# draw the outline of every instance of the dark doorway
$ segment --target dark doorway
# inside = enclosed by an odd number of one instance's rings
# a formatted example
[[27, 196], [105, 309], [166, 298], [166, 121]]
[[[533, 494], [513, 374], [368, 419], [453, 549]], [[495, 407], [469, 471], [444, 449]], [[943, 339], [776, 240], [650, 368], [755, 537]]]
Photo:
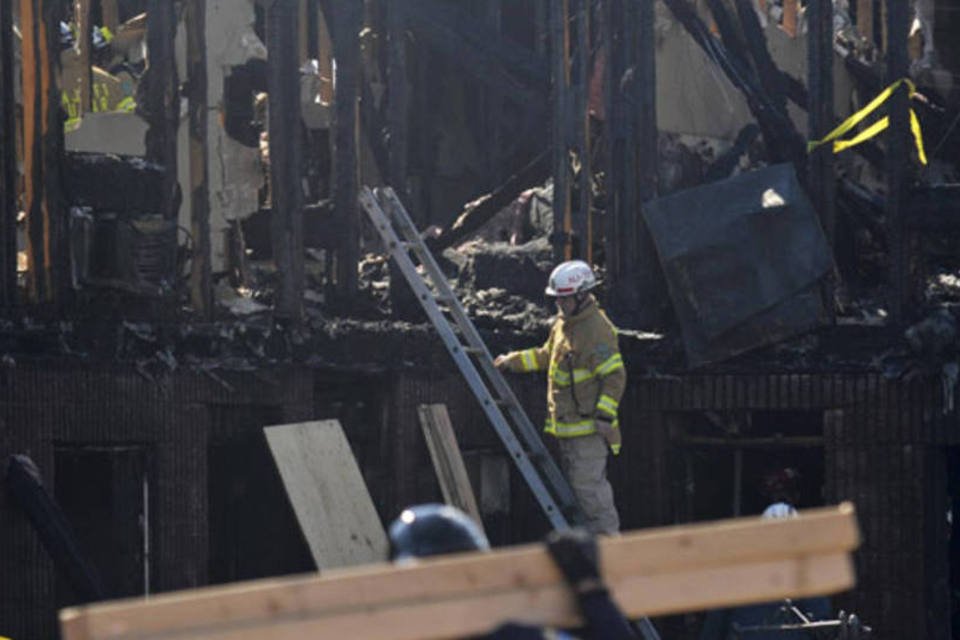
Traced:
[[[101, 579], [106, 596], [111, 599], [141, 595], [149, 591], [149, 487], [147, 471], [148, 458], [146, 448], [139, 446], [92, 446], [68, 445], [55, 448], [55, 497], [75, 532], [82, 551], [87, 555]], [[66, 580], [58, 578], [56, 588], [57, 607], [71, 606], [79, 600]]]
[[677, 521], [700, 521], [761, 514], [770, 503], [776, 500], [765, 487], [765, 480], [771, 474], [789, 468], [799, 473], [796, 499], [790, 500], [795, 507], [802, 509], [822, 505], [824, 480], [823, 431], [823, 413], [819, 411], [732, 411], [721, 412], [687, 413], [679, 421], [674, 436], [677, 476], [674, 485], [682, 492], [675, 501]]
[[315, 571], [315, 566], [266, 443], [262, 430], [265, 426], [285, 423], [278, 408], [257, 406], [239, 407], [224, 407], [214, 408], [214, 437], [208, 449], [209, 533], [210, 554], [209, 579], [212, 584]]

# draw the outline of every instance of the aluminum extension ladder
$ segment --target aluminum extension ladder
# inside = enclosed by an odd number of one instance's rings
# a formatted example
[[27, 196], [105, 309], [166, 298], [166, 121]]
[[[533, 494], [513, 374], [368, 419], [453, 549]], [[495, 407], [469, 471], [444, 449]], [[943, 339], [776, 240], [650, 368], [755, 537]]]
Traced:
[[[493, 358], [394, 191], [388, 187], [378, 189], [376, 194], [368, 187], [362, 187], [358, 201], [368, 215], [388, 251], [414, 292], [515, 464], [537, 500], [554, 529], [564, 529], [585, 523], [585, 517], [569, 486], [513, 392], [493, 362]], [[634, 623], [645, 640], [660, 640], [660, 636], [650, 620], [644, 617]], [[411, 252], [429, 278], [429, 283], [419, 274]], [[449, 314], [455, 322], [452, 326], [445, 314]]]
[[[586, 521], [570, 487], [506, 381], [494, 365], [491, 355], [394, 191], [389, 187], [378, 189], [376, 194], [365, 186], [359, 196], [360, 205], [365, 209], [388, 251], [409, 284], [508, 452], [554, 529], [565, 529]], [[429, 282], [418, 272], [413, 255], [429, 278]]]

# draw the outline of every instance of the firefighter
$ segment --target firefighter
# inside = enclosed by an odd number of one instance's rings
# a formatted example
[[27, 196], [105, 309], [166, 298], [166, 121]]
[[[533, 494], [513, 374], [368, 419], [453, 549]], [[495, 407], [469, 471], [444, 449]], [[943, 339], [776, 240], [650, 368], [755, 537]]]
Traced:
[[616, 329], [598, 305], [591, 291], [597, 286], [597, 278], [589, 265], [579, 259], [558, 264], [549, 277], [545, 294], [555, 298], [559, 313], [544, 346], [498, 355], [494, 363], [500, 369], [517, 372], [546, 371], [548, 379], [546, 432], [557, 438], [561, 466], [587, 519], [587, 528], [593, 533], [614, 534], [619, 531], [619, 517], [614, 503], [613, 492], [606, 476], [608, 448], [615, 456], [621, 452], [621, 435], [617, 416], [619, 402], [625, 388], [626, 374], [618, 346]]
[[[630, 623], [610, 596], [600, 572], [598, 548], [594, 537], [581, 528], [551, 533], [546, 542], [547, 550], [574, 594], [586, 624], [582, 635], [576, 637], [561, 631], [513, 623], [502, 624], [483, 637], [484, 640], [544, 640], [548, 638], [576, 639], [633, 640], [637, 637]], [[455, 507], [438, 504], [422, 504], [405, 509], [389, 528], [390, 557], [394, 562], [406, 563], [421, 558], [458, 552], [487, 551], [491, 548], [481, 528], [467, 515]]]

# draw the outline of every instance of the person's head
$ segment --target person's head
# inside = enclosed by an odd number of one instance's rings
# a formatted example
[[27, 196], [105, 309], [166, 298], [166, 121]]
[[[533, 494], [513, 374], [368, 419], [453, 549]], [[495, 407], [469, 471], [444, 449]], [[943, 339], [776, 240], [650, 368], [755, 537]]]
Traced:
[[469, 551], [488, 550], [490, 546], [486, 536], [477, 524], [462, 511], [452, 506], [432, 503], [413, 506], [405, 509], [389, 527], [388, 534], [390, 545], [390, 560], [403, 561], [430, 556]]
[[589, 298], [589, 291], [596, 287], [598, 283], [592, 268], [585, 262], [581, 260], [571, 260], [559, 264], [550, 274], [545, 292], [549, 296], [555, 298], [558, 309], [563, 316], [573, 316], [579, 312]]
[[782, 502], [794, 506], [799, 500], [800, 488], [799, 484], [800, 480], [800, 474], [796, 469], [789, 467], [772, 470], [763, 479], [762, 492], [771, 502]]

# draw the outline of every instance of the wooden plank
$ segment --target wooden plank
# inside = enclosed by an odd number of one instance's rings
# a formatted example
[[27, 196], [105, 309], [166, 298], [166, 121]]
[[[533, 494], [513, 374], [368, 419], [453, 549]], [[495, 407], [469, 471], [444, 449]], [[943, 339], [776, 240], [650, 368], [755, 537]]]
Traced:
[[[486, 553], [459, 554], [402, 566], [383, 565], [330, 572], [326, 575], [276, 579], [162, 595], [146, 601], [134, 600], [64, 610], [60, 615], [64, 640], [191, 638], [197, 639], [298, 638], [365, 638], [375, 640], [450, 638], [481, 634], [505, 620], [562, 627], [577, 624], [576, 604], [545, 549], [537, 544]], [[652, 530], [599, 540], [603, 573], [614, 598], [630, 618], [754, 602], [831, 593], [850, 588], [855, 582], [849, 554], [860, 542], [852, 504], [837, 507], [809, 511], [794, 519], [772, 520], [753, 518]]]
[[381, 561], [387, 554], [387, 540], [380, 520], [341, 426], [336, 419], [277, 426], [265, 427], [264, 432], [292, 505], [318, 568], [346, 567]]
[[441, 488], [446, 503], [455, 506], [469, 515], [483, 529], [483, 523], [451, 422], [446, 405], [442, 404], [431, 404], [418, 406], [418, 413], [421, 426]]

